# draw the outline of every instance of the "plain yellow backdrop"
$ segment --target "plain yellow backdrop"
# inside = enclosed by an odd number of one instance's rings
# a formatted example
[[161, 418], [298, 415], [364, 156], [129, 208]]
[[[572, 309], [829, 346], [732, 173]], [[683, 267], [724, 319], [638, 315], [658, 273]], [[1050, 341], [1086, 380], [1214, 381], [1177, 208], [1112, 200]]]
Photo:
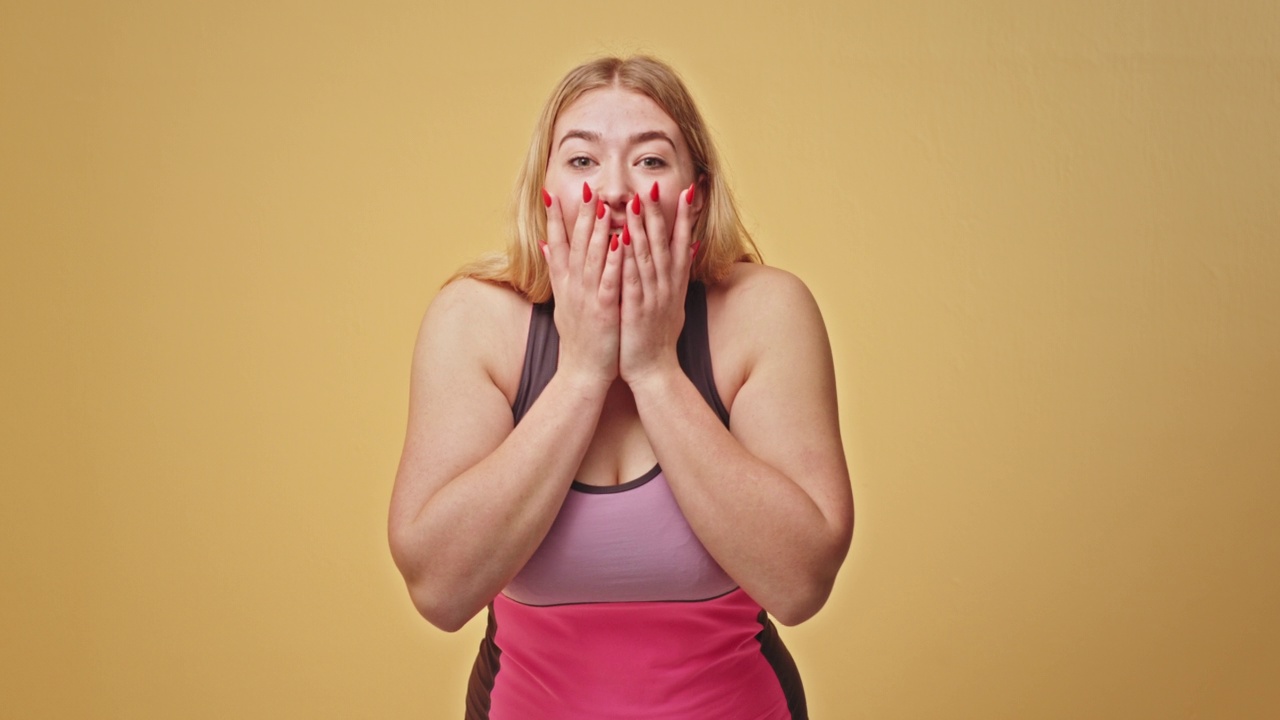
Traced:
[[480, 623], [446, 636], [416, 616], [385, 547], [385, 513], [404, 429], [410, 352], [419, 318], [441, 283], [463, 261], [500, 244], [515, 174], [541, 103], [564, 70], [598, 53], [652, 51], [682, 71], [716, 132], [740, 201], [767, 260], [806, 279], [824, 310], [837, 358], [843, 426], [858, 510], [853, 548], [827, 609], [784, 635], [803, 670], [814, 718], [1273, 718], [1280, 706], [1280, 130], [1280, 6], [1273, 2], [666, 2], [44, 2], [9, 0], [0, 6], [0, 283], [3, 498], [0, 503], [0, 716], [16, 718], [458, 718]]

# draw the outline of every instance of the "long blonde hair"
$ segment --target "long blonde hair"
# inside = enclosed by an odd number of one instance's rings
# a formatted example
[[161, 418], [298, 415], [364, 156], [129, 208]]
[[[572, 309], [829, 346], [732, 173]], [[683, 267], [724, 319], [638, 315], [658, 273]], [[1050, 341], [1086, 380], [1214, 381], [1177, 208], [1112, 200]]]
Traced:
[[649, 97], [675, 121], [691, 152], [698, 192], [705, 200], [692, 232], [700, 247], [692, 269], [692, 278], [712, 285], [724, 279], [736, 261], [761, 262], [758, 250], [740, 218], [733, 197], [723, 175], [720, 160], [705, 123], [685, 85], [671, 67], [647, 55], [627, 58], [604, 57], [573, 68], [559, 83], [543, 108], [518, 180], [513, 206], [513, 223], [505, 253], [491, 253], [461, 268], [450, 280], [466, 277], [507, 285], [535, 303], [548, 301], [552, 294], [548, 272], [538, 244], [546, 235], [546, 218], [541, 193], [546, 174], [555, 123], [561, 111], [590, 90], [616, 85]]

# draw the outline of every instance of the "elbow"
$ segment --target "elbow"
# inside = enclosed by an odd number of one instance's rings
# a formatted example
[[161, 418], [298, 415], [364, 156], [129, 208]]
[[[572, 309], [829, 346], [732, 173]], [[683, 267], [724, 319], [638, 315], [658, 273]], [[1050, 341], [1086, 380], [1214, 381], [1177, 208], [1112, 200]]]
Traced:
[[480, 609], [466, 606], [457, 600], [461, 593], [441, 588], [444, 583], [430, 577], [427, 568], [423, 567], [419, 553], [411, 552], [407, 543], [392, 529], [389, 540], [392, 557], [403, 578], [414, 607], [421, 616], [438, 629], [451, 633], [459, 631]]
[[410, 598], [417, 612], [433, 626], [448, 633], [456, 632], [464, 626], [479, 612], [480, 607], [469, 605], [460, 599], [465, 595], [454, 588], [448, 588], [445, 583], [426, 577], [424, 573], [404, 573], [404, 578]]
[[765, 608], [778, 623], [788, 627], [799, 625], [816, 615], [825, 605], [833, 590], [837, 574], [847, 553], [851, 532], [846, 532], [833, 544], [831, 552], [826, 561], [809, 568], [802, 576], [794, 578], [788, 584], [788, 591], [777, 599], [773, 606]]
[[834, 578], [830, 581], [816, 581], [809, 583], [800, 591], [791, 594], [787, 597], [783, 598], [771, 608], [766, 608], [771, 616], [780, 624], [789, 627], [798, 625], [810, 619], [822, 609], [830, 595]]
[[475, 615], [477, 611], [464, 609], [456, 603], [442, 602], [432, 593], [417, 589], [410, 585], [409, 590], [412, 601], [418, 613], [432, 625], [445, 632], [454, 633], [461, 629]]

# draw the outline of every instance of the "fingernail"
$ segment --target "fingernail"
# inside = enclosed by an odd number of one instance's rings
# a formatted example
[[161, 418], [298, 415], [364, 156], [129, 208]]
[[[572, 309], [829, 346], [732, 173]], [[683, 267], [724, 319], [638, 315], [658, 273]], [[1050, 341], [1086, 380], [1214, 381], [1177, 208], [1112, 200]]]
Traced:
[[603, 201], [599, 200], [597, 202], [597, 210], [596, 215], [598, 219], [602, 219], [606, 213], [606, 209]]
[[616, 234], [612, 236], [610, 248], [611, 251], [616, 251], [619, 246], [619, 240]]
[[698, 250], [700, 246], [700, 241], [695, 241], [692, 246], [692, 250], [691, 257], [696, 257]]
[[657, 202], [659, 199], [659, 184], [655, 181], [651, 189], [650, 193], [650, 197], [652, 201]]
[[625, 245], [630, 245], [631, 241], [631, 237], [629, 231], [629, 226], [624, 226], [624, 229], [622, 233], [622, 243]]
[[544, 204], [547, 208], [550, 208], [552, 204], [552, 199], [548, 192], [543, 187], [542, 191], [542, 197]]
[[582, 194], [584, 204], [590, 202], [592, 198], [592, 193], [587, 183], [585, 181], [583, 184], [583, 196]]
[[691, 184], [686, 199], [687, 205], [692, 205], [696, 189], [696, 181]]
[[636, 193], [631, 204], [631, 209], [634, 215], [639, 215], [641, 211], [641, 203], [640, 198], [638, 193]]

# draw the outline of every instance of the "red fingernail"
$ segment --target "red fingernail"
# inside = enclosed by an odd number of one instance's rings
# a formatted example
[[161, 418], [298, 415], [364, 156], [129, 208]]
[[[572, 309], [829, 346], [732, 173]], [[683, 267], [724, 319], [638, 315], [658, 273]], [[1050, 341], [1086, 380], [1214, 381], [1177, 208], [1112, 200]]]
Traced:
[[692, 251], [691, 256], [696, 257], [698, 250], [700, 246], [700, 241], [695, 241], [692, 246]]
[[656, 180], [651, 189], [650, 193], [650, 197], [652, 201], [657, 202], [659, 199], [659, 186]]
[[606, 213], [606, 209], [604, 204], [602, 200], [597, 200], [597, 210], [596, 215], [598, 219], [602, 219]]
[[687, 204], [692, 205], [694, 198], [696, 187], [696, 182], [691, 184], [686, 199]]
[[629, 226], [625, 226], [622, 235], [622, 243], [625, 245], [630, 245], [631, 241], [629, 230]]
[[610, 248], [611, 251], [616, 251], [619, 246], [619, 242], [618, 237], [615, 233], [612, 237]]
[[592, 197], [592, 193], [587, 183], [584, 181], [583, 188], [583, 202], [584, 204], [591, 201]]
[[636, 193], [633, 200], [631, 204], [631, 209], [634, 215], [639, 215], [641, 211], [641, 203], [640, 198], [638, 193]]
[[552, 204], [552, 199], [548, 192], [543, 187], [542, 191], [542, 197], [544, 204], [547, 208], [550, 208]]

